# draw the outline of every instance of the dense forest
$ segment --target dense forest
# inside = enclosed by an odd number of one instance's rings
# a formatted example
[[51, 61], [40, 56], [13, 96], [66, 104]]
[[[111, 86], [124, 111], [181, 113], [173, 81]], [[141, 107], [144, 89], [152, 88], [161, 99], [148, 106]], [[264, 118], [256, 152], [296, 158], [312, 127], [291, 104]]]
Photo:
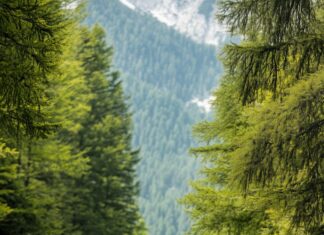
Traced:
[[58, 0], [0, 0], [0, 62], [1, 66], [0, 79], [0, 186], [0, 234], [7, 235], [83, 234], [87, 235], [120, 234], [145, 234], [145, 226], [138, 210], [138, 188], [135, 176], [135, 167], [138, 161], [138, 150], [131, 148], [132, 131], [131, 116], [118, 72], [112, 69], [113, 49], [105, 44], [105, 31], [98, 25], [90, 28], [81, 25], [83, 12], [82, 7], [75, 9], [70, 1]]
[[324, 42], [324, 2], [320, 0], [287, 0], [283, 1], [271, 0], [224, 0], [219, 3], [218, 19], [227, 25], [232, 35], [241, 35], [242, 41], [238, 44], [230, 44], [225, 47], [222, 57], [225, 69], [220, 86], [214, 93], [214, 117], [212, 121], [204, 121], [194, 127], [196, 137], [207, 144], [192, 148], [192, 153], [199, 156], [207, 163], [203, 169], [204, 177], [193, 184], [194, 192], [189, 194], [182, 200], [193, 221], [190, 234], [259, 235], [281, 234], [296, 235], [306, 234], [317, 235], [324, 234], [324, 111], [324, 72], [323, 68]]
[[[324, 8], [324, 0], [202, 0], [198, 10], [204, 15], [210, 17], [214, 3], [219, 4], [215, 20], [224, 25], [232, 36], [222, 35], [227, 43], [222, 49], [196, 42], [140, 10], [131, 8], [118, 0], [0, 0], [0, 235], [7, 235], [206, 235], [324, 235]], [[196, 103], [207, 98], [211, 101], [212, 114]], [[175, 0], [179, 6], [187, 0]], [[217, 61], [216, 54], [220, 56], [222, 64]]]
[[[140, 162], [138, 166], [138, 173], [140, 184], [140, 207], [150, 234], [159, 235], [182, 235], [189, 229], [189, 221], [183, 208], [177, 201], [190, 191], [189, 182], [198, 177], [199, 162], [190, 156], [187, 149], [196, 144], [191, 135], [192, 125], [210, 116], [190, 101], [195, 98], [204, 99], [209, 97], [211, 91], [217, 84], [217, 79], [222, 73], [222, 66], [216, 59], [217, 52], [214, 47], [198, 44], [185, 36], [161, 23], [148, 14], [131, 10], [116, 0], [89, 0], [87, 23], [91, 25], [98, 21], [108, 32], [108, 39], [114, 46], [115, 50], [114, 65], [121, 70], [126, 92], [131, 96], [129, 102], [133, 112], [134, 134], [133, 146], [140, 149]], [[207, 13], [206, 6], [202, 10]]]

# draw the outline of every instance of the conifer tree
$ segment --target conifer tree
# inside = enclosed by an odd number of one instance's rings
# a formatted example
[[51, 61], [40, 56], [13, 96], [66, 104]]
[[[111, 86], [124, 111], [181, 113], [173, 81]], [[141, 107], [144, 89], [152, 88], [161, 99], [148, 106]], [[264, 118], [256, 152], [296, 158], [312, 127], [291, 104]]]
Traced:
[[[27, 172], [28, 167], [24, 167], [26, 174], [25, 179], [29, 175], [28, 179], [29, 183], [26, 188], [27, 194], [35, 201], [29, 209], [34, 210], [37, 217], [41, 222], [41, 228], [38, 229], [39, 234], [73, 234], [77, 233], [77, 229], [73, 225], [73, 213], [75, 206], [79, 203], [78, 190], [75, 186], [75, 182], [88, 173], [89, 166], [88, 159], [82, 150], [78, 149], [77, 144], [77, 135], [90, 110], [88, 103], [92, 96], [86, 83], [82, 63], [77, 57], [78, 50], [81, 44], [81, 30], [78, 22], [72, 22], [65, 30], [69, 33], [65, 35], [62, 59], [57, 69], [59, 73], [52, 74], [50, 78], [54, 77], [48, 90], [51, 100], [45, 110], [50, 116], [51, 121], [56, 123], [60, 127], [45, 139], [41, 139], [30, 141], [30, 152], [25, 150], [23, 155], [27, 158], [32, 154], [30, 172]], [[24, 159], [25, 166], [28, 160]]]
[[[252, 230], [257, 234], [322, 234], [324, 214], [323, 207], [324, 190], [323, 185], [324, 174], [323, 167], [323, 119], [324, 115], [323, 72], [324, 35], [323, 28], [323, 1], [301, 1], [297, 0], [279, 1], [223, 0], [220, 5], [219, 19], [228, 25], [231, 33], [243, 35], [245, 39], [239, 44], [227, 45], [224, 50], [224, 60], [226, 71], [215, 105], [217, 112], [215, 121], [197, 126], [198, 134], [204, 141], [210, 142], [209, 146], [198, 148], [193, 151], [206, 157], [214, 166], [205, 170], [207, 177], [206, 181], [195, 186], [196, 192], [184, 199], [197, 223], [194, 227], [199, 234], [208, 231], [212, 233], [218, 231], [227, 234], [252, 234]], [[237, 226], [238, 216], [244, 212], [251, 213], [245, 219], [245, 226]], [[220, 213], [226, 215], [232, 210], [228, 208], [233, 208], [234, 216], [219, 218]], [[228, 84], [232, 84], [231, 97], [221, 90], [227, 90]], [[246, 230], [250, 225], [256, 225], [258, 229]], [[204, 214], [204, 206], [211, 209]], [[220, 203], [214, 203], [214, 199], [219, 199]], [[224, 101], [225, 97], [231, 101]], [[263, 216], [258, 220], [259, 215]]]
[[86, 28], [83, 33], [83, 44], [80, 49], [79, 56], [83, 62], [87, 84], [94, 96], [89, 102], [91, 109], [88, 117], [79, 133], [79, 148], [83, 149], [90, 160], [90, 173], [79, 182], [79, 186], [84, 189], [80, 211], [75, 219], [76, 225], [80, 227], [84, 234], [133, 234], [136, 230], [139, 224], [139, 218], [138, 209], [136, 201], [137, 191], [137, 186], [135, 180], [135, 166], [138, 161], [137, 152], [131, 149], [131, 129], [130, 114], [126, 103], [118, 73], [112, 71], [111, 65], [112, 53], [112, 48], [106, 46], [105, 39], [105, 33], [97, 24], [90, 33]]
[[0, 1], [0, 52], [3, 56], [0, 60], [0, 64], [4, 68], [0, 73], [0, 235], [31, 234], [35, 235], [52, 234], [145, 234], [144, 224], [139, 215], [136, 202], [137, 186], [134, 180], [138, 153], [131, 149], [130, 117], [117, 72], [111, 72], [111, 63], [112, 49], [105, 46], [105, 35], [98, 25], [91, 33], [79, 24], [78, 10], [73, 10], [66, 7], [71, 1], [58, 0], [30, 1]]
[[1, 115], [0, 119], [2, 131], [9, 132], [12, 134], [22, 131], [32, 135], [43, 135], [49, 127], [47, 124], [45, 114], [39, 109], [46, 103], [46, 91], [49, 74], [55, 69], [58, 61], [58, 56], [61, 50], [62, 29], [66, 23], [66, 18], [64, 15], [63, 0], [49, 0], [41, 1], [33, 0], [29, 1], [25, 0], [16, 0], [10, 1], [2, 0], [0, 3], [0, 52], [1, 56], [0, 65], [2, 69], [0, 73]]
[[[49, 122], [49, 118], [44, 109], [47, 105], [48, 98], [47, 91], [50, 82], [49, 77], [55, 70], [62, 47], [62, 31], [67, 21], [64, 12], [63, 4], [68, 1], [59, 0], [29, 1], [12, 0], [14, 1], [0, 1], [0, 63], [1, 67], [0, 78], [0, 139], [6, 145], [1, 145], [1, 170], [3, 178], [3, 185], [1, 196], [1, 203], [8, 209], [6, 215], [1, 218], [0, 227], [1, 234], [21, 234], [32, 233], [36, 234], [39, 228], [33, 211], [27, 209], [32, 202], [25, 192], [27, 182], [23, 166], [23, 150], [30, 139], [46, 136], [56, 126]], [[16, 152], [12, 158], [11, 152]], [[30, 160], [25, 166], [29, 166]]]
[[13, 209], [9, 202], [8, 198], [13, 196], [16, 192], [15, 181], [17, 177], [16, 167], [17, 167], [16, 161], [17, 153], [13, 150], [9, 148], [3, 143], [1, 143], [0, 146], [0, 196], [0, 222], [4, 219], [5, 219], [7, 215], [11, 213]]

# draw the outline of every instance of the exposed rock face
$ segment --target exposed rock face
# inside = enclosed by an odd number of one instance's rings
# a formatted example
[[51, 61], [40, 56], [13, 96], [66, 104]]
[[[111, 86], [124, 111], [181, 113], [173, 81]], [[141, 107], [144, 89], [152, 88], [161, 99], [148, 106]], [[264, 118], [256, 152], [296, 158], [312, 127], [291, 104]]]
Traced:
[[225, 40], [226, 36], [224, 27], [217, 23], [214, 17], [216, 10], [215, 0], [119, 0], [125, 5], [134, 10], [141, 11], [150, 14], [162, 22], [188, 36], [198, 42], [217, 46]]

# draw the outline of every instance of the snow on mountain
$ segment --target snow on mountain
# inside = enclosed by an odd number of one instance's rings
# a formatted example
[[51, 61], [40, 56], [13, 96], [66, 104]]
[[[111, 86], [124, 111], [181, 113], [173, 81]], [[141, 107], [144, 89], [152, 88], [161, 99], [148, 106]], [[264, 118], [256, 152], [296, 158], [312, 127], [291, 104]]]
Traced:
[[133, 10], [141, 11], [150, 14], [160, 21], [186, 35], [198, 42], [217, 46], [226, 39], [225, 27], [217, 23], [214, 17], [216, 9], [215, 0], [118, 0], [123, 4]]
[[119, 0], [120, 2], [129, 8], [133, 10], [137, 9], [136, 8], [135, 5], [134, 5], [130, 2], [127, 0]]
[[200, 111], [202, 111], [206, 113], [210, 113], [212, 109], [212, 103], [215, 99], [215, 98], [211, 96], [211, 97], [204, 99], [195, 98], [190, 101], [189, 104], [191, 103], [194, 104], [202, 110]]

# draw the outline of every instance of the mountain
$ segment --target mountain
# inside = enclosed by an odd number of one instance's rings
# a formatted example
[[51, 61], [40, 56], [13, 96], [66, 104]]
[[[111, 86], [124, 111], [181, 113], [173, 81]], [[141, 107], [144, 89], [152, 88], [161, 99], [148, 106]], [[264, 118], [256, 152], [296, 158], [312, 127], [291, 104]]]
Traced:
[[226, 37], [224, 33], [225, 30], [223, 26], [216, 23], [214, 17], [216, 10], [216, 5], [215, 0], [120, 0], [120, 2], [132, 10], [147, 13], [151, 15], [161, 22], [188, 36], [199, 43], [204, 43], [212, 45], [219, 45], [225, 41]]
[[[192, 125], [209, 116], [208, 97], [217, 84], [217, 80], [222, 72], [221, 64], [216, 61], [217, 49], [213, 46], [199, 43], [178, 30], [160, 21], [150, 13], [143, 10], [138, 10], [140, 1], [123, 3], [118, 0], [89, 0], [87, 24], [100, 23], [106, 30], [109, 36], [108, 40], [115, 49], [115, 67], [122, 72], [123, 84], [125, 88], [133, 114], [134, 136], [133, 145], [140, 149], [141, 160], [138, 166], [138, 174], [141, 192], [140, 207], [151, 235], [181, 235], [189, 228], [189, 221], [183, 209], [176, 201], [190, 190], [189, 182], [198, 176], [199, 162], [188, 154], [188, 149], [196, 144], [191, 136]], [[148, 7], [153, 5], [148, 1], [144, 1]], [[218, 37], [224, 37], [221, 32]], [[190, 1], [183, 1], [184, 5]]]

